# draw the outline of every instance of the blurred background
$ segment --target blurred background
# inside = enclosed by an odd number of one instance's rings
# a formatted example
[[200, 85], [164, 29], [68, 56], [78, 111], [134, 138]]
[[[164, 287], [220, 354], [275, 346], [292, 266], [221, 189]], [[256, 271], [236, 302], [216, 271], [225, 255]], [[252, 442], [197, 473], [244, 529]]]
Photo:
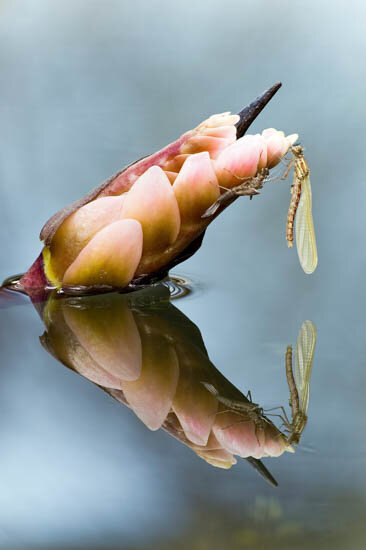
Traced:
[[39, 232], [44, 222], [57, 210], [76, 199], [127, 164], [164, 146], [215, 112], [238, 111], [276, 81], [283, 81], [283, 86], [251, 128], [253, 133], [268, 127], [299, 133], [311, 169], [314, 219], [320, 265], [311, 277], [302, 272], [294, 249], [286, 249], [285, 226], [291, 182], [269, 182], [259, 197], [239, 200], [208, 228], [201, 251], [174, 271], [191, 279], [194, 293], [175, 303], [200, 329], [211, 359], [220, 371], [245, 393], [251, 389], [254, 401], [268, 407], [289, 402], [283, 363], [287, 344], [294, 344], [302, 321], [312, 319], [319, 332], [313, 370], [308, 425], [297, 453], [264, 462], [279, 482], [278, 490], [269, 486], [243, 461], [227, 472], [212, 468], [163, 432], [152, 433], [127, 409], [50, 357], [38, 342], [45, 327], [27, 300], [19, 300], [19, 306], [0, 310], [0, 444], [0, 548], [223, 548], [323, 548], [325, 543], [346, 550], [364, 548], [366, 511], [365, 376], [366, 357], [365, 232], [366, 179], [363, 165], [366, 79], [365, 62], [365, 3], [360, 0], [343, 1], [188, 0], [182, 1], [0, 0], [0, 183], [1, 279], [26, 270], [40, 252]]

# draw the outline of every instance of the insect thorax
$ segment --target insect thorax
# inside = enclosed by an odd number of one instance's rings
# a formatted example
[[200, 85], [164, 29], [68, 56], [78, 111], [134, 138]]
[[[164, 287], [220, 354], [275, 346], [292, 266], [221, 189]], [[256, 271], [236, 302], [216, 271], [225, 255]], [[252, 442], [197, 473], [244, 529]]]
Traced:
[[305, 427], [307, 421], [307, 417], [305, 414], [300, 411], [299, 410], [296, 414], [291, 427], [291, 431], [292, 431], [291, 435], [290, 440], [295, 443], [299, 441], [301, 434]]
[[304, 150], [302, 146], [298, 145], [299, 146], [292, 146], [291, 150], [296, 160], [294, 168], [294, 173], [295, 179], [300, 180], [300, 181], [310, 174], [310, 170], [308, 165], [305, 159], [303, 154]]
[[291, 151], [296, 158], [298, 158], [303, 157], [304, 148], [300, 145], [296, 145], [291, 147]]

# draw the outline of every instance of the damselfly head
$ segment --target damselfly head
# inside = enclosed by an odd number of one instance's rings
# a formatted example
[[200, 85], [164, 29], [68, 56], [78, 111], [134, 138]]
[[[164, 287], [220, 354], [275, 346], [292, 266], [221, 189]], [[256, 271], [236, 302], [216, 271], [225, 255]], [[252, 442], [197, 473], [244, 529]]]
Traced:
[[291, 446], [293, 444], [298, 445], [301, 437], [301, 433], [292, 432], [288, 438], [288, 442]]
[[304, 149], [300, 144], [296, 144], [298, 145], [294, 145], [291, 147], [291, 151], [296, 158], [298, 158], [303, 157]]

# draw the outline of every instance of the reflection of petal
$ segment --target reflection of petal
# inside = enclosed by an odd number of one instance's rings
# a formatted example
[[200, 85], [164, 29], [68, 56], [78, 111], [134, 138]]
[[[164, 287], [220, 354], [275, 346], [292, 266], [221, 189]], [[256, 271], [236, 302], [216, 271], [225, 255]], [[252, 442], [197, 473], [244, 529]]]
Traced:
[[[187, 375], [181, 368], [181, 374], [173, 404], [173, 409], [177, 416], [181, 424], [187, 438], [192, 442], [198, 445], [206, 445], [211, 431], [217, 409], [218, 403], [215, 397], [207, 391], [196, 377]], [[191, 369], [187, 369], [188, 373]]]
[[260, 445], [262, 437], [261, 430], [257, 429], [255, 423], [243, 415], [230, 412], [224, 412], [217, 415], [213, 429], [213, 431], [217, 439], [223, 447], [230, 452], [244, 458], [250, 456], [258, 458], [264, 454], [264, 449], [260, 454]]
[[224, 449], [216, 449], [218, 450], [204, 451], [206, 450], [200, 452], [196, 450], [196, 454], [210, 464], [216, 467], [227, 469], [232, 468], [230, 467], [238, 462], [233, 455]]
[[92, 382], [99, 385], [107, 388], [120, 389], [120, 380], [104, 369], [95, 361], [93, 359], [83, 347], [80, 345], [73, 349], [70, 348], [70, 362], [78, 373]]
[[141, 257], [142, 249], [142, 231], [140, 223], [135, 220], [126, 219], [112, 223], [97, 233], [84, 248], [64, 274], [63, 285], [107, 285], [119, 287], [124, 287], [132, 280]]
[[280, 456], [286, 450], [292, 452], [292, 449], [281, 432], [273, 425], [264, 421], [260, 425], [253, 420], [248, 420], [244, 414], [238, 414], [231, 412], [223, 412], [222, 414], [218, 414], [213, 428], [213, 432], [222, 446], [230, 452], [245, 458], [250, 456], [259, 459], [265, 456]]
[[207, 442], [205, 446], [192, 444], [190, 445], [193, 450], [201, 451], [204, 450], [213, 450], [222, 449], [222, 446], [217, 439], [212, 431], [211, 432]]
[[[107, 372], [121, 380], [135, 380], [140, 376], [141, 368], [141, 340], [132, 314], [127, 307], [111, 308], [106, 311], [104, 308], [80, 309], [68, 306], [67, 302], [63, 306], [64, 317], [67, 324], [78, 339], [80, 343], [95, 361], [104, 368]], [[112, 387], [120, 387], [120, 384]]]
[[293, 448], [288, 443], [283, 435], [274, 429], [267, 429], [265, 435], [265, 451], [268, 456], [276, 457], [282, 455], [285, 450], [288, 450], [289, 452], [293, 452]]
[[94, 383], [107, 388], [120, 389], [120, 380], [104, 369], [95, 361], [79, 342], [74, 334], [64, 321], [61, 308], [56, 307], [61, 303], [57, 300], [55, 309], [51, 311], [47, 310], [48, 320], [45, 319], [48, 329], [47, 334], [41, 338], [42, 343], [48, 351], [64, 364], [76, 370], [78, 373]]
[[152, 341], [147, 336], [143, 340], [142, 369], [141, 376], [135, 382], [122, 382], [122, 388], [125, 396], [129, 404], [136, 414], [149, 429], [156, 430], [160, 428], [171, 408], [174, 395], [176, 390], [179, 374], [179, 366], [176, 352], [172, 346], [161, 338], [154, 337]]

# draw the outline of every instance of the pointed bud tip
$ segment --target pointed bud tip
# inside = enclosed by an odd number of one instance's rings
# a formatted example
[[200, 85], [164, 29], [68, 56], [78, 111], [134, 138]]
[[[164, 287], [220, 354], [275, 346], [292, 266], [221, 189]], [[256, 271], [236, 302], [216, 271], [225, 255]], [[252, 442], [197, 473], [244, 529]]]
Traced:
[[243, 136], [258, 115], [259, 115], [262, 110], [272, 98], [282, 85], [279, 81], [259, 96], [251, 103], [238, 113], [240, 117], [240, 121], [236, 124], [237, 128], [237, 139]]

